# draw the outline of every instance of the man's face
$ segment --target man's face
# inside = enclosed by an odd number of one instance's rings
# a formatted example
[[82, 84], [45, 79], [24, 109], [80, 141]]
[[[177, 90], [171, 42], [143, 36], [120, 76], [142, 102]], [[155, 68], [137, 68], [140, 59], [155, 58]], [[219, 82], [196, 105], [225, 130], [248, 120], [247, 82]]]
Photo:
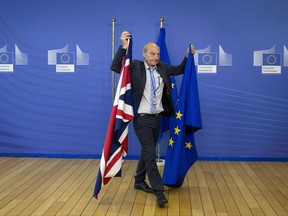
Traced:
[[146, 51], [144, 49], [143, 53], [144, 59], [147, 64], [149, 67], [153, 67], [157, 65], [159, 61], [160, 57], [160, 51], [159, 47], [155, 44], [151, 43], [152, 44], [149, 44], [145, 47], [147, 48]]

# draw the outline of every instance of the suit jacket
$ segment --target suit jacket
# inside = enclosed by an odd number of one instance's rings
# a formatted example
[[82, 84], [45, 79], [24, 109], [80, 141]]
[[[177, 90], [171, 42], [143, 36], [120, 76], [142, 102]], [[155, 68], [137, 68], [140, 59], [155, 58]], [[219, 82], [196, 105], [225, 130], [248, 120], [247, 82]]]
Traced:
[[[172, 89], [170, 77], [171, 76], [179, 75], [184, 73], [187, 58], [185, 57], [180, 65], [176, 66], [168, 66], [164, 61], [160, 61], [157, 66], [157, 70], [163, 80], [164, 84], [163, 94], [162, 99], [162, 103], [164, 110], [163, 115], [167, 117], [172, 117], [174, 114], [174, 108], [172, 98]], [[146, 71], [145, 66], [143, 61], [133, 60], [131, 64], [131, 83], [134, 93], [135, 99], [134, 110], [137, 116], [137, 112], [144, 90], [146, 82]], [[120, 46], [112, 62], [111, 66], [111, 70], [115, 72], [120, 73], [121, 68], [122, 64], [122, 60], [126, 52], [126, 49], [124, 49]]]

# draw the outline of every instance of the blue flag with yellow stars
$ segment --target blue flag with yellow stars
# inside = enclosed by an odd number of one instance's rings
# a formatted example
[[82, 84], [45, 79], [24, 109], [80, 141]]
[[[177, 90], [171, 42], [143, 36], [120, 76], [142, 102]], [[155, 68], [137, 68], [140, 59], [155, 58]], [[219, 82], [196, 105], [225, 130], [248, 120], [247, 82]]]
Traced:
[[162, 179], [164, 185], [171, 187], [178, 187], [182, 186], [184, 179], [186, 174], [190, 168], [198, 158], [196, 147], [194, 139], [194, 133], [202, 128], [202, 123], [199, 99], [198, 91], [197, 76], [195, 67], [194, 56], [190, 53], [186, 64], [185, 71], [183, 76], [182, 81], [178, 102], [176, 106], [174, 120], [172, 124], [171, 135], [169, 141], [169, 145], [167, 151], [165, 164]]
[[[159, 45], [160, 51], [160, 61], [164, 61], [168, 66], [171, 66], [170, 60], [167, 47], [166, 45], [165, 38], [166, 33], [165, 32], [165, 28], [161, 27], [160, 29], [159, 36], [157, 42], [158, 47]], [[161, 120], [161, 125], [159, 134], [158, 139], [160, 139], [163, 137], [163, 133], [171, 129], [171, 120], [170, 118], [162, 117]], [[172, 88], [172, 96], [173, 104], [175, 105], [178, 98], [178, 94], [176, 85], [176, 81], [174, 76], [172, 76], [170, 77]]]

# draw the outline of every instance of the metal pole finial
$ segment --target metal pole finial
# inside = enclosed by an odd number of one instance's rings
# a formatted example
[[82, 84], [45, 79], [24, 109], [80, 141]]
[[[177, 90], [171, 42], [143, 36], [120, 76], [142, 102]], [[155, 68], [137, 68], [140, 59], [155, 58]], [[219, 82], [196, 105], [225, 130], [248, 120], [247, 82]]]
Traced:
[[164, 18], [160, 18], [160, 28], [164, 27], [163, 26]]

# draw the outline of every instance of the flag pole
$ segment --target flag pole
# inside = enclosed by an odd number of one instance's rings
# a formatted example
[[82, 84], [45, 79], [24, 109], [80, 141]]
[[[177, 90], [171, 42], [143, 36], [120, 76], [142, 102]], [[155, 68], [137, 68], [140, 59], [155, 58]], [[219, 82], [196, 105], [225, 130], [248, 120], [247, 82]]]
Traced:
[[[112, 18], [112, 37], [111, 46], [112, 44], [111, 48], [112, 60], [114, 59], [115, 47], [115, 26], [116, 18]], [[115, 73], [112, 71], [111, 70], [112, 76], [112, 87], [111, 91], [112, 95], [111, 93], [112, 99], [112, 103], [113, 105], [115, 94]]]
[[160, 28], [164, 27], [163, 26], [164, 18], [160, 18]]
[[[165, 162], [164, 160], [161, 160], [160, 155], [161, 155], [160, 150], [160, 141], [159, 140], [157, 141], [158, 147], [158, 158], [156, 162], [157, 164], [157, 166], [163, 166]], [[160, 28], [164, 27], [163, 26], [164, 18], [160, 18]]]

